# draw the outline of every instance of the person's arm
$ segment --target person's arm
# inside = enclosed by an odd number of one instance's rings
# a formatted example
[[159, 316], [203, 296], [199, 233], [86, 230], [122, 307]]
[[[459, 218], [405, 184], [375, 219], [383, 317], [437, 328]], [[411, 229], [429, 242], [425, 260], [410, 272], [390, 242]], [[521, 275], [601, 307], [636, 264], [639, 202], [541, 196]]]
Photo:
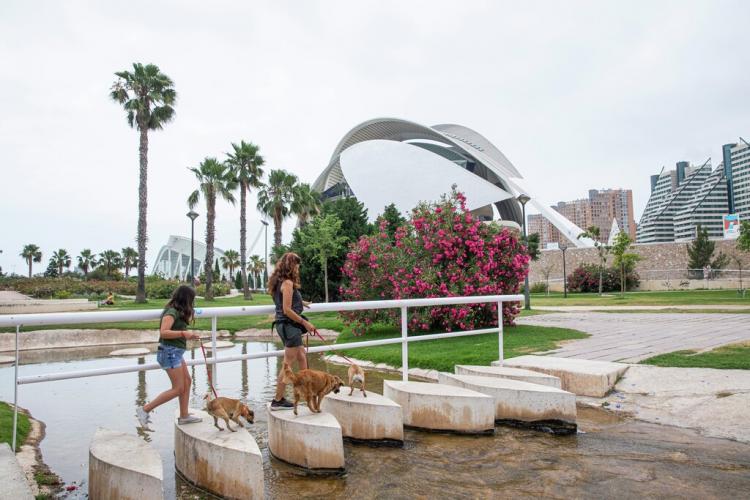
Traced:
[[180, 338], [189, 339], [199, 339], [200, 335], [195, 332], [175, 330], [171, 329], [176, 319], [170, 315], [166, 315], [161, 319], [160, 332], [160, 338], [167, 339], [176, 339]]
[[283, 311], [286, 316], [292, 320], [303, 325], [307, 331], [312, 331], [316, 328], [308, 321], [303, 318], [292, 309], [292, 298], [294, 290], [292, 280], [285, 280], [281, 286]]

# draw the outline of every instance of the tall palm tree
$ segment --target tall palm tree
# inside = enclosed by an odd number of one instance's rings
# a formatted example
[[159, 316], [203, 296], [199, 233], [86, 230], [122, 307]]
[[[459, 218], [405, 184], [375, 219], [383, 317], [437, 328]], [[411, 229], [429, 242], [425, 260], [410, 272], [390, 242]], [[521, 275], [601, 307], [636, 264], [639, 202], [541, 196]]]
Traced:
[[122, 257], [123, 265], [125, 273], [125, 279], [129, 278], [129, 269], [133, 268], [138, 266], [138, 257], [139, 255], [137, 251], [131, 247], [126, 247], [122, 249]]
[[294, 190], [293, 199], [290, 209], [291, 213], [298, 216], [300, 226], [306, 225], [310, 218], [320, 213], [322, 203], [319, 193], [311, 188], [309, 184], [303, 183], [299, 183]]
[[234, 279], [234, 269], [240, 266], [239, 253], [233, 250], [226, 250], [220, 260], [223, 268], [228, 270], [230, 278]]
[[294, 194], [298, 181], [296, 176], [284, 170], [271, 170], [267, 184], [262, 186], [258, 193], [258, 210], [272, 218], [274, 223], [274, 246], [277, 247], [281, 245], [282, 235], [282, 224], [284, 219], [290, 215], [290, 207], [294, 199]]
[[58, 277], [62, 277], [63, 272], [63, 268], [69, 268], [71, 264], [71, 257], [67, 250], [63, 249], [59, 249], [52, 254], [51, 260], [54, 264], [58, 271]]
[[28, 265], [29, 271], [29, 278], [33, 277], [32, 276], [32, 262], [41, 262], [42, 257], [42, 253], [38, 246], [34, 244], [26, 244], [21, 252], [20, 256], [25, 259]]
[[206, 252], [204, 266], [206, 281], [205, 299], [213, 301], [213, 292], [212, 288], [213, 276], [214, 250], [216, 207], [216, 199], [219, 197], [234, 204], [235, 200], [233, 193], [237, 185], [229, 166], [213, 158], [206, 158], [198, 168], [189, 168], [195, 174], [200, 186], [188, 198], [188, 205], [192, 209], [198, 204], [202, 193], [205, 200], [207, 212], [206, 223]]
[[90, 249], [83, 249], [80, 254], [77, 258], [79, 268], [83, 271], [85, 280], [87, 278], [89, 270], [95, 268], [98, 262], [96, 258], [96, 255], [92, 253]]
[[[147, 249], [147, 180], [148, 158], [148, 131], [159, 130], [174, 117], [174, 106], [176, 95], [172, 80], [155, 65], [149, 64], [133, 63], [133, 71], [122, 71], [114, 73], [118, 78], [112, 86], [110, 96], [113, 100], [122, 105], [127, 113], [127, 121], [131, 128], [137, 128], [140, 134], [139, 153], [140, 172], [139, 187], [139, 209], [137, 233], [138, 254], [145, 257]], [[145, 283], [145, 259], [138, 259], [138, 277], [136, 302], [146, 302]]]
[[113, 270], [118, 269], [122, 266], [122, 259], [120, 253], [116, 251], [112, 250], [107, 250], [99, 254], [100, 256], [99, 265], [105, 267], [107, 276], [111, 278]]
[[265, 264], [262, 258], [257, 255], [252, 255], [248, 265], [248, 269], [253, 275], [254, 288], [259, 289], [260, 277], [264, 269]]
[[259, 146], [241, 141], [239, 145], [232, 142], [233, 153], [228, 153], [227, 163], [232, 167], [233, 174], [239, 185], [240, 193], [240, 265], [243, 287], [243, 294], [245, 299], [251, 299], [246, 272], [247, 263], [246, 254], [246, 196], [251, 187], [258, 188], [262, 185], [261, 179], [263, 175], [262, 167], [265, 163], [263, 158], [259, 153]]

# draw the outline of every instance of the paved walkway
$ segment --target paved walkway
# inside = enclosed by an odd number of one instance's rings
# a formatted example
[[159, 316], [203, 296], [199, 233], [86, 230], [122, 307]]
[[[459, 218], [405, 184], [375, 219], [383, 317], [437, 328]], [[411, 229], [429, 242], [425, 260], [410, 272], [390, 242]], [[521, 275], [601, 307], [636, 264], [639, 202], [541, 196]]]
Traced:
[[592, 337], [571, 342], [552, 352], [555, 356], [610, 361], [637, 362], [655, 355], [686, 349], [705, 350], [731, 343], [750, 341], [750, 322], [747, 314], [683, 313], [641, 313], [611, 313], [581, 312], [577, 313], [555, 313], [519, 318], [518, 324], [558, 327], [574, 329], [588, 333]]
[[606, 305], [566, 306], [534, 306], [535, 310], [545, 311], [568, 312], [595, 311], [667, 311], [671, 310], [690, 311], [706, 311], [710, 310], [725, 311], [750, 311], [750, 300], [748, 305], [729, 304], [725, 305], [626, 305]]

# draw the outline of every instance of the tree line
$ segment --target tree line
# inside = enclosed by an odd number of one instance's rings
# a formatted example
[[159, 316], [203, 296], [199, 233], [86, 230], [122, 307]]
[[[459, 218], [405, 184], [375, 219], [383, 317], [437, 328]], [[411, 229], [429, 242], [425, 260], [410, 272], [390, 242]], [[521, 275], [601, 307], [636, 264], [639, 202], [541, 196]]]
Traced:
[[[120, 269], [124, 270], [125, 278], [129, 277], [130, 270], [137, 267], [139, 260], [137, 251], [131, 247], [124, 247], [121, 252], [109, 249], [97, 254], [88, 249], [84, 249], [75, 257], [78, 266], [85, 279], [89, 279], [89, 273], [97, 269], [101, 270], [101, 274], [95, 277], [111, 279]], [[66, 249], [60, 248], [52, 253], [45, 275], [53, 277], [62, 276], [65, 271], [69, 271], [73, 262], [73, 257]], [[28, 275], [30, 279], [33, 274], [33, 264], [42, 262], [43, 253], [37, 244], [26, 244], [19, 255], [24, 259], [28, 267]]]

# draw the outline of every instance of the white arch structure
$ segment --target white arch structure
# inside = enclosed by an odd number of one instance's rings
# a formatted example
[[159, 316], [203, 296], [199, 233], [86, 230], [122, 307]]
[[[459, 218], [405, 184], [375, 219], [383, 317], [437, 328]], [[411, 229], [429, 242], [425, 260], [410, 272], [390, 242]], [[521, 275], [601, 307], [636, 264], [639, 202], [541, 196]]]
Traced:
[[[592, 240], [578, 237], [583, 230], [534, 196], [526, 187], [522, 175], [504, 154], [482, 135], [466, 127], [455, 124], [443, 124], [429, 127], [405, 120], [392, 118], [378, 118], [358, 124], [344, 136], [336, 147], [327, 166], [313, 184], [313, 188], [322, 193], [324, 198], [352, 194], [365, 204], [372, 218], [391, 202], [401, 209], [406, 206], [413, 207], [416, 187], [424, 192], [418, 199], [432, 201], [447, 191], [442, 185], [453, 181], [466, 193], [469, 203], [474, 198], [484, 206], [480, 211], [487, 215], [493, 213], [492, 205], [500, 219], [522, 223], [522, 209], [516, 198], [523, 193], [531, 198], [529, 203], [541, 213], [565, 236], [576, 246], [587, 247], [594, 245]], [[382, 141], [395, 141], [404, 145], [397, 148], [383, 146]], [[430, 156], [412, 151], [407, 148], [420, 148]], [[464, 169], [450, 171], [447, 164]], [[473, 175], [465, 176], [466, 171]]]
[[[181, 281], [185, 281], [188, 277], [190, 266], [190, 238], [174, 235], [170, 235], [166, 244], [161, 247], [157, 255], [154, 265], [151, 269], [152, 274], [160, 273], [169, 279], [178, 276]], [[198, 276], [202, 271], [207, 248], [203, 242], [194, 239], [194, 276]], [[223, 250], [214, 247], [214, 259], [220, 259], [224, 255]]]

